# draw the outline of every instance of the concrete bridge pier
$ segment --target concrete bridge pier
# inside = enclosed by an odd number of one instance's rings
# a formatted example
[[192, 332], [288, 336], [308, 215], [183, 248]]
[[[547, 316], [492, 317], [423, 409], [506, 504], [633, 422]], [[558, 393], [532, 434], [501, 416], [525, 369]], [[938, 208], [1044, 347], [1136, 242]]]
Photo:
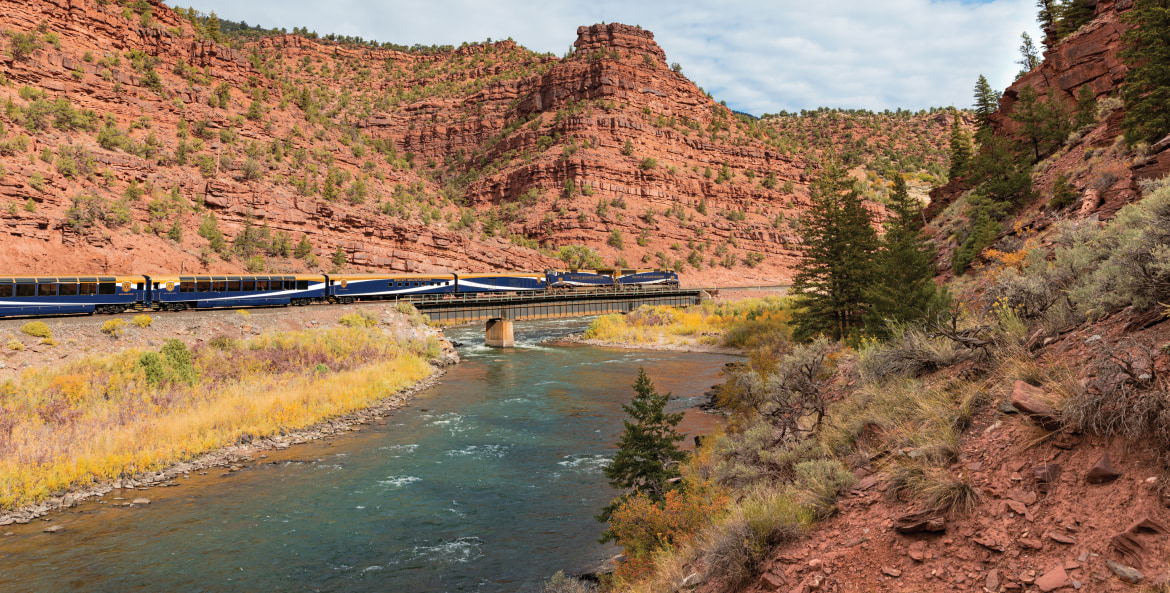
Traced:
[[487, 321], [485, 331], [486, 335], [485, 340], [485, 344], [490, 347], [503, 348], [511, 348], [515, 346], [514, 339], [513, 321], [508, 319], [494, 318]]

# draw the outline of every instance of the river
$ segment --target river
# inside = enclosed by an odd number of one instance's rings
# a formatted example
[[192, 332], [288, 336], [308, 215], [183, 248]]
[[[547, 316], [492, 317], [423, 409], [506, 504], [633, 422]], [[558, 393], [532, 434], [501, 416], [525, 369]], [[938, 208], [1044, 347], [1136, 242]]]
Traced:
[[[516, 323], [517, 349], [500, 350], [484, 348], [482, 327], [449, 330], [464, 359], [436, 385], [378, 424], [340, 438], [268, 453], [240, 472], [213, 471], [179, 480], [179, 487], [113, 492], [102, 499], [27, 525], [0, 528], [15, 535], [0, 536], [0, 591], [181, 591], [496, 592], [531, 591], [557, 570], [586, 571], [617, 552], [595, 542], [602, 526], [591, 518], [614, 494], [602, 474], [622, 430], [621, 402], [628, 400], [639, 366], [644, 367], [660, 391], [674, 392], [671, 410], [688, 410], [681, 429], [693, 435], [711, 430], [716, 419], [694, 409], [729, 357], [721, 355], [624, 350], [575, 345], [541, 345], [543, 339], [584, 329], [587, 319]], [[113, 506], [142, 495], [152, 503], [131, 508]], [[57, 533], [41, 532], [48, 525], [62, 526]]]

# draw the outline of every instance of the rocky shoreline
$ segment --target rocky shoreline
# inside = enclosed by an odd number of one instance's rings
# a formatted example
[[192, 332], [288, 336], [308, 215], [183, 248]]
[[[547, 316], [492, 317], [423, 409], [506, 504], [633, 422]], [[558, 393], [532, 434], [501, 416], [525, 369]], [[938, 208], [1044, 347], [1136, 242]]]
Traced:
[[[77, 492], [70, 492], [61, 497], [54, 497], [40, 503], [23, 507], [0, 515], [0, 527], [16, 524], [27, 524], [54, 511], [70, 508], [85, 500], [101, 497], [114, 490], [127, 489], [143, 490], [153, 487], [163, 487], [177, 485], [174, 480], [180, 477], [190, 477], [191, 473], [214, 468], [225, 468], [230, 472], [241, 470], [244, 462], [254, 461], [251, 455], [263, 451], [287, 449], [291, 446], [339, 436], [354, 430], [356, 426], [379, 421], [392, 412], [401, 408], [417, 394], [438, 384], [446, 371], [443, 367], [457, 363], [458, 359], [447, 356], [438, 361], [431, 375], [419, 382], [363, 409], [323, 421], [306, 428], [228, 446], [187, 461], [177, 463], [162, 471], [141, 473], [88, 487]], [[136, 503], [123, 503], [129, 505], [150, 503], [148, 499], [138, 498]]]
[[545, 343], [558, 343], [581, 344], [593, 346], [643, 350], [682, 352], [720, 354], [736, 356], [745, 356], [744, 352], [739, 349], [713, 345], [693, 344], [642, 343], [632, 344], [591, 339], [585, 339], [582, 334], [570, 334], [566, 336], [547, 339]]

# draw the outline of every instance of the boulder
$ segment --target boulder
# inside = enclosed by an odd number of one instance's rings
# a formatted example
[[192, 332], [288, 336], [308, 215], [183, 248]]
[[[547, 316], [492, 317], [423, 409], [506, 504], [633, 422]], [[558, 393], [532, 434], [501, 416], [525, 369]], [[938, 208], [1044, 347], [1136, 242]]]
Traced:
[[897, 532], [905, 534], [911, 534], [925, 532], [942, 532], [946, 530], [945, 518], [939, 513], [932, 511], [924, 511], [905, 515], [896, 520], [893, 527]]
[[1046, 430], [1054, 431], [1061, 427], [1060, 414], [1046, 402], [1046, 395], [1044, 391], [1021, 380], [1017, 380], [1013, 387], [1011, 398], [1011, 405]]
[[1143, 576], [1141, 572], [1131, 567], [1109, 560], [1106, 564], [1120, 579], [1131, 584], [1137, 584], [1142, 580]]
[[1102, 456], [1090, 470], [1086, 476], [1086, 481], [1091, 484], [1101, 484], [1111, 482], [1117, 479], [1121, 474], [1113, 468], [1108, 452], [1105, 452]]
[[1067, 573], [1061, 564], [1045, 572], [1045, 573], [1036, 579], [1035, 584], [1041, 592], [1049, 592], [1060, 588], [1069, 586], [1070, 584]]

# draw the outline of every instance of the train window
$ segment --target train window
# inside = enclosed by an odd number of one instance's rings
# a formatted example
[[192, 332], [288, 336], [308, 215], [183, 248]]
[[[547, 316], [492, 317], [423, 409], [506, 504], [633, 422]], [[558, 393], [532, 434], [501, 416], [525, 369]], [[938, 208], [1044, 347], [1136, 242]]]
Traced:
[[16, 284], [16, 297], [30, 297], [35, 296], [35, 291], [36, 285], [32, 284]]
[[242, 281], [241, 291], [256, 291], [256, 281], [253, 279], [247, 279]]
[[212, 292], [224, 292], [226, 289], [226, 281], [212, 281]]
[[0, 285], [0, 298], [5, 298], [12, 297], [14, 292], [13, 285], [9, 284]]
[[78, 284], [69, 283], [67, 284], [59, 284], [59, 296], [76, 296], [78, 293]]
[[81, 283], [79, 286], [79, 294], [83, 296], [89, 296], [97, 294], [98, 285], [95, 283]]
[[44, 283], [42, 284], [38, 284], [38, 296], [48, 297], [49, 296], [57, 296], [56, 284], [50, 283]]
[[306, 280], [297, 280], [296, 283], [296, 290], [308, 290], [309, 286], [308, 287], [309, 282]]
[[103, 282], [98, 285], [98, 295], [112, 295], [116, 294], [116, 283], [111, 283]]
[[241, 290], [240, 285], [240, 280], [229, 280], [227, 284], [226, 290], [230, 292], [237, 292]]
[[180, 281], [180, 292], [186, 293], [190, 293], [195, 291], [196, 286], [194, 281], [186, 280], [188, 281]]
[[197, 281], [196, 288], [197, 292], [209, 292], [211, 289], [211, 282], [206, 280]]

